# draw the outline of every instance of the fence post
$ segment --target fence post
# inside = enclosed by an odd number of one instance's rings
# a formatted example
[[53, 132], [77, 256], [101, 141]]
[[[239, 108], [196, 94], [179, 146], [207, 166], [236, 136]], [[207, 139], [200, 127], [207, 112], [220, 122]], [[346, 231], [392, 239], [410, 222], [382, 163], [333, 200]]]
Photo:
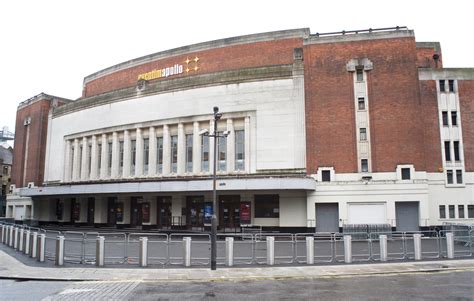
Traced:
[[139, 241], [140, 241], [139, 259], [139, 263], [141, 267], [147, 267], [148, 249], [148, 238], [146, 237], [140, 237]]
[[414, 259], [417, 260], [421, 260], [422, 258], [421, 240], [421, 234], [413, 234], [414, 246]]
[[352, 263], [352, 237], [349, 235], [344, 235], [344, 262], [347, 263]]
[[227, 266], [233, 266], [234, 252], [234, 238], [232, 237], [226, 237], [225, 242], [225, 261]]
[[387, 244], [387, 235], [379, 235], [380, 254], [380, 261], [382, 262], [386, 262], [387, 260], [388, 255]]
[[14, 229], [14, 249], [18, 249], [19, 232], [19, 229], [20, 228], [16, 227]]
[[307, 237], [306, 238], [306, 260], [307, 264], [314, 264], [314, 238], [313, 236], [309, 236]]
[[63, 266], [64, 264], [64, 247], [65, 237], [63, 236], [58, 236], [56, 242], [56, 253], [55, 264], [59, 266]]
[[101, 236], [98, 236], [96, 239], [96, 265], [100, 267], [104, 266], [105, 244], [105, 237]]
[[32, 258], [36, 258], [37, 257], [38, 241], [38, 232], [33, 232], [32, 235], [32, 241], [31, 252], [31, 256]]
[[267, 265], [274, 265], [275, 257], [274, 250], [274, 242], [275, 238], [271, 236], [268, 236], [267, 238], [266, 236], [267, 254]]
[[185, 267], [190, 267], [191, 265], [191, 245], [192, 241], [191, 237], [183, 237], [183, 255], [184, 263]]
[[23, 251], [24, 239], [24, 229], [22, 229], [24, 228], [20, 229], [19, 241], [19, 245], [18, 249], [21, 253]]
[[40, 234], [38, 237], [38, 261], [40, 262], [44, 262], [45, 260], [45, 255], [46, 239], [46, 235], [44, 234]]
[[447, 258], [449, 259], [453, 259], [454, 257], [454, 237], [453, 233], [446, 233], [447, 252]]
[[30, 235], [31, 231], [30, 230], [26, 230], [25, 233], [25, 237], [24, 254], [27, 255], [28, 255], [30, 251]]

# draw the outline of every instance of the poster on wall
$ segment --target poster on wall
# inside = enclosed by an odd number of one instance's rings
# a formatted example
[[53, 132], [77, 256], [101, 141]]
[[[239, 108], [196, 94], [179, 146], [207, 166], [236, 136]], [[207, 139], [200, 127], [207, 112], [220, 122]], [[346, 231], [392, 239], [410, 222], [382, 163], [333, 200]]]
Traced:
[[142, 214], [142, 223], [149, 223], [150, 221], [150, 203], [146, 202], [145, 202], [141, 204]]
[[204, 205], [204, 224], [211, 224], [211, 220], [213, 212], [213, 210], [212, 206], [213, 206], [211, 202], [206, 202]]
[[118, 202], [117, 204], [116, 202], [116, 222], [123, 222], [123, 208], [124, 206], [122, 202]]
[[240, 205], [240, 223], [243, 224], [251, 224], [251, 203], [249, 202], [241, 202]]
[[77, 202], [74, 202], [73, 213], [73, 220], [75, 221], [79, 221], [80, 219], [81, 208], [81, 204]]

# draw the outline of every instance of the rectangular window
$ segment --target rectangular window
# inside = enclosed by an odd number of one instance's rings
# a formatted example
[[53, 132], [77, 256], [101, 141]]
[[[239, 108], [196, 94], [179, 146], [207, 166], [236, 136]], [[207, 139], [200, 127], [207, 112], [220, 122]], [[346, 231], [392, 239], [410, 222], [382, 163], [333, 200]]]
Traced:
[[447, 161], [451, 161], [450, 143], [450, 141], [446, 141], [444, 142], [445, 156], [445, 160]]
[[188, 134], [187, 136], [186, 134], [186, 172], [192, 172], [193, 168], [193, 136], [192, 134]]
[[449, 184], [453, 184], [453, 170], [447, 170], [447, 183]]
[[136, 160], [136, 140], [131, 140], [131, 170], [132, 176], [135, 172]]
[[454, 89], [455, 91], [454, 86], [454, 80], [448, 80], [449, 90], [449, 92], [455, 92]]
[[235, 131], [235, 170], [239, 171], [243, 171], [245, 168], [245, 139], [244, 130], [239, 130]]
[[448, 113], [447, 111], [443, 111], [442, 114], [442, 116], [443, 126], [447, 126], [449, 125], [448, 122]]
[[357, 69], [356, 72], [356, 79], [359, 83], [360, 82], [364, 80], [363, 70], [361, 69]]
[[449, 208], [449, 218], [455, 218], [455, 205], [449, 205], [448, 210]]
[[279, 218], [279, 194], [273, 195], [255, 195], [255, 218]]
[[143, 141], [143, 156], [144, 170], [143, 168], [144, 174], [148, 174], [149, 164], [149, 138], [144, 138]]
[[100, 170], [102, 162], [102, 144], [98, 144], [97, 148], [98, 150], [98, 158], [97, 163], [98, 161], [98, 166], [99, 176], [100, 174]]
[[402, 168], [401, 171], [402, 180], [410, 180], [411, 178], [410, 172], [410, 168]]
[[368, 159], [361, 159], [361, 172], [368, 172]]
[[439, 218], [441, 219], [445, 219], [446, 217], [445, 205], [440, 205], [439, 208]]
[[468, 213], [468, 218], [474, 218], [474, 205], [467, 205]]
[[157, 170], [160, 175], [163, 171], [163, 137], [158, 137], [157, 140]]
[[365, 110], [365, 98], [363, 97], [359, 97], [358, 100], [358, 109], [361, 110]]
[[88, 176], [90, 179], [91, 170], [91, 166], [92, 150], [92, 145], [88, 145], [88, 160], [87, 158], [88, 166]]
[[178, 136], [171, 136], [171, 171], [172, 173], [176, 173], [177, 172], [178, 150]]
[[331, 180], [331, 174], [330, 170], [322, 170], [322, 181], [325, 182], [330, 182]]
[[360, 141], [366, 141], [367, 139], [366, 128], [360, 128]]
[[458, 218], [465, 218], [464, 209], [464, 205], [458, 205]]
[[120, 173], [121, 175], [123, 171], [124, 161], [124, 143], [123, 141], [119, 141], [119, 163]]
[[462, 170], [456, 170], [456, 180], [457, 184], [462, 184], [463, 182], [463, 174]]
[[453, 142], [454, 150], [454, 157], [455, 161], [460, 161], [460, 156], [459, 145], [459, 141], [455, 141]]
[[79, 148], [79, 154], [78, 159], [79, 157], [79, 163], [78, 165], [79, 169], [79, 173], [78, 171], [79, 178], [81, 178], [82, 168], [82, 155], [83, 149], [82, 144]]
[[439, 80], [440, 92], [446, 92], [445, 85], [445, 80]]
[[451, 111], [451, 122], [452, 126], [457, 126], [457, 112], [455, 111]]
[[112, 159], [112, 153], [113, 149], [112, 146], [112, 142], [109, 142], [108, 145], [108, 174], [111, 175]]
[[201, 169], [204, 173], [205, 172], [209, 171], [209, 136], [201, 136]]
[[218, 140], [218, 166], [217, 166], [219, 171], [226, 171], [226, 165], [227, 145], [227, 137], [219, 137]]

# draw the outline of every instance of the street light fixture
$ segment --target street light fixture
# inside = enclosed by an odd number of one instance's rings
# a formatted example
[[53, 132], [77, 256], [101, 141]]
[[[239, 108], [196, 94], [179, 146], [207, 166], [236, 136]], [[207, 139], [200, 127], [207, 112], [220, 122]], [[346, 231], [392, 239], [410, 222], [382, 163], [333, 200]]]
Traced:
[[217, 123], [221, 118], [223, 114], [219, 112], [219, 108], [217, 106], [213, 108], [214, 120], [214, 127], [212, 135], [208, 132], [210, 131], [206, 129], [200, 131], [198, 135], [212, 137], [214, 138], [213, 178], [213, 200], [211, 222], [211, 270], [216, 270], [217, 246], [217, 219], [216, 215], [217, 203], [216, 180], [217, 154], [217, 150], [218, 138], [223, 138], [227, 137], [230, 133], [230, 131], [225, 131], [221, 134], [218, 133], [217, 128]]

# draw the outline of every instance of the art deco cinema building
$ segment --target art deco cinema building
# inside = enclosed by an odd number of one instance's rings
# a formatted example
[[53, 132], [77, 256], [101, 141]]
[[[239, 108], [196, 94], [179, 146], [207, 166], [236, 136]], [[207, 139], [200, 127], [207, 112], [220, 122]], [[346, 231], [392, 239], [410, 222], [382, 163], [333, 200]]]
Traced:
[[[474, 69], [445, 69], [439, 42], [416, 42], [413, 31], [403, 27], [383, 29], [322, 34], [311, 34], [309, 29], [289, 30], [229, 38], [177, 48], [130, 60], [89, 75], [84, 80], [82, 97], [72, 102], [43, 94], [36, 97], [55, 100], [43, 122], [35, 109], [25, 116], [24, 111], [38, 102], [19, 107], [16, 134], [13, 178], [16, 188], [9, 198], [7, 214], [18, 219], [17, 209], [24, 213], [24, 218], [46, 223], [61, 223], [107, 225], [122, 227], [180, 228], [197, 229], [205, 224], [212, 200], [212, 170], [215, 163], [218, 176], [218, 219], [220, 228], [238, 228], [242, 224], [276, 228], [285, 231], [338, 231], [347, 224], [386, 224], [399, 231], [439, 226], [446, 222], [474, 222]], [[213, 106], [218, 106], [223, 115], [217, 126], [219, 132], [229, 131], [227, 138], [218, 139], [217, 162], [213, 160], [213, 139], [200, 135], [204, 129], [213, 130]], [[35, 168], [22, 168], [27, 150], [44, 149], [44, 156], [35, 156], [41, 173], [27, 189], [25, 180]], [[43, 129], [45, 144], [21, 138], [35, 122]]]

